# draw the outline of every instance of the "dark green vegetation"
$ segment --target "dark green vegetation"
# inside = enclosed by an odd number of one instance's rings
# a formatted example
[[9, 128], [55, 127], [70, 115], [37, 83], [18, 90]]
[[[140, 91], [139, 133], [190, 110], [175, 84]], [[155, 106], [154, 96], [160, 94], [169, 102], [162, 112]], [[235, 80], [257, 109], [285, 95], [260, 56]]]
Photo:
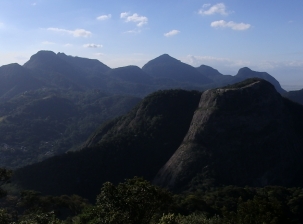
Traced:
[[34, 189], [49, 194], [69, 194], [72, 192], [81, 195], [93, 200], [104, 182], [109, 181], [116, 183], [136, 175], [151, 180], [162, 166], [171, 156], [182, 141], [190, 125], [191, 120], [200, 98], [201, 93], [194, 91], [190, 92], [182, 90], [173, 90], [169, 91], [160, 91], [148, 96], [136, 107], [128, 114], [103, 125], [87, 142], [81, 151], [51, 158], [41, 163], [34, 164], [26, 167], [15, 172], [15, 179], [27, 189]]
[[127, 96], [114, 96], [96, 91], [88, 91], [84, 92], [70, 91], [68, 92], [49, 89], [43, 90], [29, 91], [8, 101], [0, 103], [0, 164], [5, 167], [14, 168], [37, 162], [53, 156], [59, 154], [65, 153], [69, 150], [77, 149], [100, 124], [109, 119], [116, 117], [125, 113], [140, 101], [139, 98]]
[[92, 204], [88, 203], [85, 199], [75, 195], [69, 196], [65, 195], [59, 196], [45, 196], [33, 191], [23, 191], [19, 195], [13, 196], [9, 195], [3, 198], [1, 202], [0, 219], [1, 224], [104, 224], [225, 224], [257, 224], [261, 223], [270, 224], [303, 223], [303, 192], [302, 188], [290, 188], [271, 186], [261, 188], [228, 186], [210, 189], [206, 191], [186, 192], [174, 195], [168, 191], [159, 187], [152, 185], [147, 181], [141, 178], [135, 177], [115, 185], [109, 182], [104, 183], [100, 191], [96, 197], [96, 202]]
[[269, 82], [259, 79], [251, 79], [237, 84], [204, 92], [177, 90], [160, 91], [146, 97], [139, 105], [126, 115], [105, 124], [89, 138], [81, 151], [51, 158], [43, 162], [31, 165], [15, 171], [14, 181], [27, 189], [33, 189], [48, 194], [78, 194], [91, 200], [95, 197], [101, 185], [107, 181], [117, 183], [134, 176], [141, 176], [148, 180], [177, 192], [201, 189], [207, 190], [219, 186], [228, 185], [262, 187], [269, 185], [279, 185], [289, 187], [303, 186], [302, 172], [303, 126], [303, 106], [281, 97]]

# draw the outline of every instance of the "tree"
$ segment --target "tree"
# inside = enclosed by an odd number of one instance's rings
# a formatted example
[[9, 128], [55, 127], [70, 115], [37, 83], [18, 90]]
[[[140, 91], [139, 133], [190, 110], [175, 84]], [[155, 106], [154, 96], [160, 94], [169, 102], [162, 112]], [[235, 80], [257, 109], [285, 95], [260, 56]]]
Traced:
[[12, 171], [10, 170], [8, 170], [4, 168], [0, 168], [0, 198], [6, 195], [6, 190], [5, 192], [2, 188], [2, 186], [5, 184], [9, 182], [12, 174]]
[[123, 183], [121, 183], [116, 186], [109, 182], [105, 183], [102, 188], [100, 193], [97, 197], [96, 206], [90, 209], [90, 216], [94, 218], [95, 222], [90, 223], [132, 224], [145, 224], [149, 223], [153, 216], [158, 213], [163, 213], [169, 206], [172, 202], [172, 195], [167, 191], [151, 184], [147, 181], [141, 178], [136, 177], [132, 179], [128, 179]]

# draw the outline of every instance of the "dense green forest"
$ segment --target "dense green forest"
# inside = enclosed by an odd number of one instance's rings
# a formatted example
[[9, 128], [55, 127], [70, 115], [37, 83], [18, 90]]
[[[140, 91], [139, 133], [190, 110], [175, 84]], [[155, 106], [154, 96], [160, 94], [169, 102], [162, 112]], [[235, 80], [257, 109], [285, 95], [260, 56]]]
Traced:
[[70, 150], [75, 150], [79, 149], [89, 136], [104, 122], [127, 112], [141, 100], [140, 98], [128, 96], [123, 96], [107, 94], [99, 91], [88, 91], [84, 92], [74, 91], [69, 92], [51, 89], [42, 89], [44, 90], [29, 91], [8, 101], [0, 103], [0, 150], [1, 154], [0, 161], [1, 166], [9, 168], [15, 168], [38, 162], [56, 155], [64, 153]]
[[[153, 185], [142, 178], [135, 177], [115, 185], [110, 182], [104, 183], [94, 203], [90, 203], [85, 199], [75, 195], [66, 195], [58, 196], [42, 195], [38, 192], [32, 191], [22, 191], [18, 193], [8, 194], [2, 189], [0, 216], [0, 224], [102, 224], [218, 224], [258, 224], [263, 223], [270, 224], [303, 223], [303, 188], [288, 188], [276, 186], [269, 186], [262, 188], [228, 186], [210, 189], [206, 191], [184, 192], [180, 194], [173, 194], [165, 189]], [[8, 181], [11, 172], [1, 169], [1, 184]]]

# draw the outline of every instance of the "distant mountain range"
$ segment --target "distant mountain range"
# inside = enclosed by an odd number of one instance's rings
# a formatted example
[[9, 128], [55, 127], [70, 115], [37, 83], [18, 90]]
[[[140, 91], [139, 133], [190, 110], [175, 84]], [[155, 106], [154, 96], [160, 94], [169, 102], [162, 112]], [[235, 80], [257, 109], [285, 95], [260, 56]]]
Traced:
[[0, 67], [0, 165], [12, 168], [18, 167], [33, 163], [70, 150], [78, 149], [82, 142], [86, 140], [91, 133], [105, 121], [125, 113], [138, 103], [142, 97], [159, 90], [176, 89], [206, 91], [204, 90], [230, 85], [254, 77], [261, 78], [270, 82], [279, 93], [299, 103], [303, 104], [303, 91], [286, 92], [281, 87], [278, 81], [265, 72], [257, 72], [247, 68], [241, 68], [235, 76], [224, 75], [215, 69], [205, 65], [196, 68], [182, 62], [166, 54], [160, 56], [148, 62], [141, 68], [134, 66], [128, 66], [112, 69], [98, 60], [68, 56], [63, 53], [56, 53], [49, 51], [40, 51], [35, 54], [22, 66], [18, 64], [11, 64]]
[[225, 75], [210, 67], [205, 65], [195, 68], [176, 59], [166, 54], [164, 54], [146, 63], [141, 69], [135, 66], [128, 66], [112, 69], [98, 60], [85, 58], [68, 56], [63, 53], [56, 54], [50, 51], [40, 51], [34, 55], [22, 66], [15, 64], [7, 65], [0, 67], [0, 100], [8, 100], [26, 91], [35, 90], [41, 88], [52, 88], [79, 91], [85, 91], [88, 89], [95, 89], [112, 94], [124, 94], [143, 97], [150, 93], [160, 89], [164, 89], [181, 88], [191, 90], [203, 90], [213, 88], [238, 82], [248, 78], [256, 77], [264, 79], [272, 83], [279, 93], [283, 94], [287, 93], [281, 87], [278, 81], [265, 72], [257, 72], [253, 71], [248, 68], [241, 68], [235, 76]]
[[302, 160], [303, 152], [303, 106], [284, 98], [278, 93], [273, 85], [262, 79], [254, 78], [235, 84], [220, 88], [211, 89], [203, 92], [179, 90], [164, 90], [156, 92], [148, 96], [130, 112], [126, 115], [106, 123], [88, 139], [82, 150], [51, 158], [15, 171], [14, 182], [25, 188], [37, 190], [49, 194], [78, 194], [93, 199], [105, 181], [110, 181], [116, 183], [134, 176], [141, 176], [157, 184], [177, 192], [199, 189], [208, 189], [219, 186], [230, 185], [259, 187], [268, 185], [295, 186], [303, 186], [303, 179], [301, 174], [303, 170]]

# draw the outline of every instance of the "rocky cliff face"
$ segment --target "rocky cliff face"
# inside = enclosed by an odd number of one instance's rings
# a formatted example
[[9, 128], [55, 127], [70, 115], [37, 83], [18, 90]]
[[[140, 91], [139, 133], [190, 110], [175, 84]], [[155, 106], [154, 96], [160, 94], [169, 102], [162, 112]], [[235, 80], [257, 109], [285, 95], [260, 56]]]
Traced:
[[[303, 147], [302, 136], [298, 135], [299, 132], [294, 130], [295, 123], [299, 122], [290, 109], [287, 100], [283, 99], [276, 91], [273, 85], [261, 79], [253, 79], [228, 87], [209, 90], [202, 94], [198, 108], [195, 112], [188, 132], [179, 148], [159, 172], [153, 183], [176, 190], [186, 189], [190, 186], [200, 186], [227, 185], [231, 184], [243, 186], [248, 185], [252, 186], [279, 185], [290, 186], [297, 181], [296, 177], [302, 169]], [[303, 113], [302, 106], [300, 109]]]

